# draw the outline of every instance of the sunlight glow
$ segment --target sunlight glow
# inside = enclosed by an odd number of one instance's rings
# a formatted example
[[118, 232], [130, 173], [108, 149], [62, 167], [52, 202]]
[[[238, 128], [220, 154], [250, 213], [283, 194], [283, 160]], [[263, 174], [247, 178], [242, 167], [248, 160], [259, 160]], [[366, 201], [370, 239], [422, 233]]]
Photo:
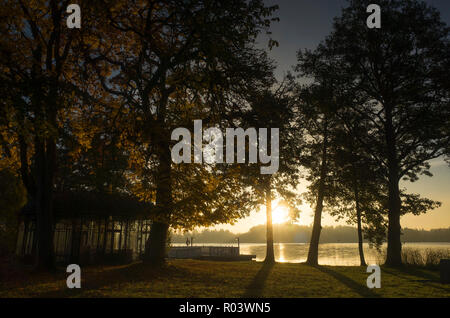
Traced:
[[287, 208], [283, 206], [277, 206], [272, 212], [272, 220], [273, 224], [281, 224], [287, 222], [289, 219], [289, 212]]

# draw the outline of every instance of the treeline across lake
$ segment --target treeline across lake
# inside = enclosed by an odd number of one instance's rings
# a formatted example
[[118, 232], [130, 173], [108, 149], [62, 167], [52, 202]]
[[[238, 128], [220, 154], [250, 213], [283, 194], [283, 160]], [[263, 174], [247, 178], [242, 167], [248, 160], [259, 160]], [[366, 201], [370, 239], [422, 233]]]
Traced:
[[[241, 243], [266, 243], [266, 230], [265, 225], [259, 225], [251, 228], [247, 233], [236, 234], [226, 230], [212, 230], [196, 231], [184, 234], [172, 233], [171, 238], [171, 243], [185, 243], [187, 239], [194, 238], [194, 244], [209, 243], [237, 243], [238, 236]], [[309, 243], [313, 226], [304, 226], [286, 223], [284, 224], [274, 225], [274, 241], [278, 243]], [[450, 228], [435, 229], [429, 230], [404, 228], [402, 231], [403, 234], [401, 238], [402, 242], [450, 242]], [[357, 228], [349, 226], [337, 226], [335, 227], [323, 227], [320, 239], [320, 243], [358, 243]]]

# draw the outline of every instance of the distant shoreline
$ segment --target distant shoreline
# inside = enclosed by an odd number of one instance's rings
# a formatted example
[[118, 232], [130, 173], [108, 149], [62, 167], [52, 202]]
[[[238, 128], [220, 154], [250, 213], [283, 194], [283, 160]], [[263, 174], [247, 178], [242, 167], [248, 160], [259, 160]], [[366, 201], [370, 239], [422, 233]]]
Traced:
[[[259, 225], [252, 228], [247, 233], [236, 234], [226, 230], [212, 230], [196, 231], [183, 234], [177, 233], [171, 233], [171, 243], [185, 243], [188, 238], [194, 238], [194, 243], [203, 243], [207, 244], [213, 242], [220, 244], [233, 243], [237, 243], [237, 237], [241, 243], [248, 243], [257, 244], [266, 242], [266, 232], [265, 225]], [[426, 230], [411, 229], [407, 228], [403, 229], [402, 243], [450, 243], [450, 228]], [[275, 242], [292, 243], [308, 243], [311, 236], [311, 227], [292, 224], [278, 224], [274, 226], [274, 238]], [[334, 227], [323, 227], [321, 234], [321, 244], [328, 243], [357, 243], [357, 229], [351, 226], [338, 226]], [[365, 240], [366, 244], [369, 241]]]
[[[402, 242], [402, 245], [409, 244], [445, 244], [443, 245], [449, 244], [450, 246], [450, 241], [446, 242], [441, 242], [427, 241], [429, 242], [420, 241], [414, 242], [416, 241], [411, 241], [407, 242]], [[231, 244], [237, 245], [237, 242], [233, 243], [229, 242], [194, 242], [194, 245], [208, 244], [208, 245], [212, 244], [227, 245], [233, 245]], [[308, 242], [274, 242], [274, 245], [281, 244], [287, 244], [291, 245], [298, 244], [304, 244], [306, 245], [310, 243]], [[357, 244], [357, 242], [322, 242], [318, 244]], [[240, 242], [241, 246], [243, 244], [253, 244], [264, 245], [267, 243], [263, 242]], [[185, 243], [181, 242], [170, 242], [173, 244], [181, 245], [185, 245]], [[365, 241], [364, 244], [368, 244], [370, 243]], [[387, 243], [383, 243], [384, 246]]]

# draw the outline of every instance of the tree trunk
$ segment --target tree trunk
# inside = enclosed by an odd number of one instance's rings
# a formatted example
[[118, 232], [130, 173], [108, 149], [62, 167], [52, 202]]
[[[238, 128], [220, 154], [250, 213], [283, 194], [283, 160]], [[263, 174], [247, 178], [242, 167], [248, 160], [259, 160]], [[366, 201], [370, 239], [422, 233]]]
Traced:
[[271, 188], [270, 181], [269, 179], [269, 184], [266, 190], [266, 213], [267, 217], [266, 232], [266, 257], [264, 262], [267, 264], [275, 264], [274, 249], [273, 231], [272, 214], [272, 203]]
[[150, 234], [146, 245], [145, 250], [144, 262], [152, 266], [159, 267], [163, 266], [165, 264], [166, 248], [167, 235], [169, 226], [166, 222], [153, 222], [151, 226]]
[[53, 235], [54, 231], [53, 220], [53, 186], [54, 164], [55, 146], [52, 140], [48, 139], [46, 144], [37, 137], [36, 146], [36, 174], [37, 178], [36, 204], [36, 219], [37, 249], [35, 269], [41, 271], [54, 270], [55, 266]]
[[167, 240], [169, 225], [169, 220], [172, 213], [172, 198], [171, 175], [171, 162], [170, 145], [167, 136], [160, 136], [161, 140], [158, 144], [156, 149], [158, 153], [159, 163], [157, 178], [156, 200], [157, 216], [154, 220], [151, 226], [150, 233], [145, 249], [144, 262], [153, 266], [159, 267], [164, 265], [165, 261]]
[[389, 201], [388, 222], [389, 220], [388, 229], [388, 237], [387, 256], [385, 264], [391, 266], [395, 266], [397, 267], [402, 265], [401, 252], [402, 247], [401, 240], [400, 210], [401, 206], [400, 199], [400, 194], [398, 182], [393, 181], [389, 180]]
[[388, 237], [387, 256], [385, 264], [391, 266], [395, 266], [397, 267], [402, 265], [401, 254], [401, 228], [400, 224], [401, 204], [399, 184], [399, 170], [397, 156], [396, 142], [395, 133], [392, 122], [392, 109], [389, 107], [386, 108], [386, 121], [385, 125], [387, 150], [388, 156], [388, 182], [389, 190], [388, 213]]
[[308, 254], [308, 257], [306, 263], [310, 265], [318, 265], [318, 253], [320, 237], [321, 229], [322, 229], [321, 224], [321, 218], [323, 207], [323, 191], [319, 190], [319, 192], [315, 211], [313, 227], [310, 243]]
[[358, 202], [356, 202], [357, 223], [358, 239], [358, 244], [360, 259], [360, 266], [367, 266], [365, 259], [363, 247], [363, 240], [362, 227], [362, 223], [361, 210]]
[[327, 173], [327, 135], [325, 131], [322, 153], [322, 158], [319, 185], [315, 211], [314, 220], [308, 255], [306, 263], [310, 265], [318, 265], [318, 254], [320, 237], [321, 229], [321, 219], [323, 207], [323, 202], [325, 194], [325, 180]]
[[362, 223], [362, 210], [361, 212], [359, 193], [358, 180], [356, 174], [356, 169], [353, 163], [352, 165], [353, 185], [355, 204], [356, 208], [357, 224], [358, 241], [358, 245], [360, 260], [360, 266], [367, 266], [364, 255], [363, 244]]

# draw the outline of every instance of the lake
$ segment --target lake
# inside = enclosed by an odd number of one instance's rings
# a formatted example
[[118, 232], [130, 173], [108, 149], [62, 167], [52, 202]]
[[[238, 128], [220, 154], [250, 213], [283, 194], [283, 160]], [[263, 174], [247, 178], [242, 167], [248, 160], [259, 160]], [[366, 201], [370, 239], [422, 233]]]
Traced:
[[[319, 264], [323, 265], [342, 266], [358, 266], [360, 262], [359, 258], [358, 243], [331, 243], [329, 244], [320, 244], [319, 249]], [[309, 245], [308, 243], [275, 243], [274, 248], [276, 261], [288, 263], [297, 263], [306, 262]], [[263, 261], [266, 254], [266, 245], [263, 243], [240, 243], [240, 253], [245, 254], [256, 255], [256, 261]], [[403, 248], [412, 248], [421, 250], [432, 249], [446, 249], [450, 250], [450, 243], [404, 243]], [[368, 244], [364, 244], [365, 259], [368, 264], [379, 264], [384, 261], [375, 248], [371, 249]], [[194, 243], [194, 246], [231, 246], [231, 244], [210, 244]], [[177, 246], [183, 246], [183, 244], [173, 244]], [[386, 250], [386, 245], [383, 245], [383, 249]], [[237, 244], [232, 245], [237, 247]]]

